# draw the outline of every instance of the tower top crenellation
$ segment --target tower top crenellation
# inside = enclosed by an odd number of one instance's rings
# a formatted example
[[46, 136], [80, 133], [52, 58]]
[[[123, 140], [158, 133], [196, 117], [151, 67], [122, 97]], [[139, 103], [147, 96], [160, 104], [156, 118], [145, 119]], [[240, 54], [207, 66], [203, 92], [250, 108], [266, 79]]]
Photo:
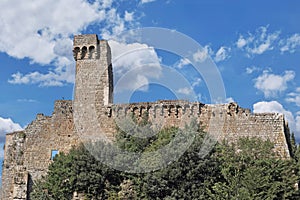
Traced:
[[99, 59], [100, 53], [99, 41], [97, 35], [95, 34], [89, 34], [85, 35], [76, 35], [74, 36], [73, 47], [73, 56], [76, 62], [78, 60], [95, 59]]
[[99, 40], [96, 34], [89, 34], [85, 35], [76, 35], [75, 34], [73, 43], [74, 47], [76, 47], [91, 45], [97, 45], [99, 44]]

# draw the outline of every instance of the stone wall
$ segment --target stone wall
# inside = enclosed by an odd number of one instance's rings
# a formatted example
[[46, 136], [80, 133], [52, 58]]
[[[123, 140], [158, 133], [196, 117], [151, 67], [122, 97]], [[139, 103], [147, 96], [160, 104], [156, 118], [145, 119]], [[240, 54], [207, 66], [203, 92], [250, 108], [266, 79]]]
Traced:
[[29, 198], [28, 194], [31, 190], [33, 182], [47, 173], [47, 168], [52, 161], [51, 156], [53, 150], [57, 150], [59, 152], [68, 152], [71, 147], [80, 143], [78, 135], [74, 131], [72, 101], [60, 100], [55, 102], [54, 111], [52, 116], [45, 116], [42, 114], [38, 114], [36, 118], [24, 131], [12, 133], [6, 136], [5, 153], [2, 182], [3, 182], [3, 200], [18, 199], [24, 199]]
[[[151, 123], [159, 123], [164, 127], [173, 126], [182, 127], [195, 118], [205, 131], [213, 135], [218, 141], [227, 140], [231, 142], [236, 142], [239, 137], [259, 137], [265, 140], [269, 140], [275, 144], [275, 150], [279, 157], [289, 158], [289, 149], [287, 139], [287, 127], [283, 114], [273, 113], [252, 114], [249, 109], [244, 109], [240, 107], [235, 103], [214, 105], [208, 105], [197, 102], [191, 103], [187, 101], [175, 100], [177, 101], [162, 101], [141, 103], [123, 104], [113, 104], [105, 107], [106, 110], [100, 119], [106, 121], [105, 126], [99, 125], [103, 131], [93, 130], [93, 134], [106, 134], [108, 138], [116, 132], [115, 120], [135, 116], [139, 121], [146, 112]], [[52, 149], [61, 152], [68, 152], [72, 146], [76, 146], [81, 142], [85, 140], [84, 136], [74, 128], [72, 101], [60, 100], [55, 102], [54, 111], [52, 116], [45, 116], [39, 113], [36, 118], [24, 131], [12, 133], [6, 136], [6, 140], [2, 182], [3, 182], [3, 199], [26, 199], [31, 189], [32, 183], [47, 173], [47, 168], [52, 161], [51, 156]], [[88, 124], [91, 122], [84, 122]]]
[[191, 121], [191, 119], [195, 118], [205, 132], [210, 133], [217, 141], [227, 140], [231, 142], [236, 142], [241, 137], [259, 137], [265, 140], [269, 140], [275, 144], [275, 150], [278, 156], [286, 158], [289, 157], [289, 149], [287, 139], [288, 135], [287, 131], [288, 127], [284, 119], [284, 115], [277, 113], [265, 113], [255, 114], [251, 113], [249, 109], [240, 108], [236, 103], [211, 105], [195, 102], [192, 103], [187, 101], [176, 100], [174, 101], [159, 101], [155, 102], [124, 104], [114, 105], [107, 107], [107, 117], [112, 118], [117, 121], [127, 116], [134, 116], [139, 119], [147, 112], [149, 119], [152, 123], [161, 124], [162, 127], [175, 126], [182, 128]]
[[[73, 51], [76, 62], [76, 80], [74, 101], [62, 100], [55, 101], [54, 110], [52, 116], [45, 116], [39, 113], [36, 118], [24, 131], [7, 134], [6, 138], [2, 180], [3, 200], [21, 200], [30, 199], [30, 192], [35, 181], [47, 173], [47, 169], [51, 161], [52, 151], [68, 152], [72, 146], [91, 139], [100, 139], [112, 141], [116, 132], [116, 120], [134, 116], [140, 121], [146, 113], [152, 123], [159, 124], [163, 127], [173, 126], [182, 127], [195, 118], [204, 130], [220, 142], [224, 139], [234, 143], [240, 137], [257, 137], [274, 142], [275, 150], [280, 157], [289, 158], [288, 128], [283, 115], [275, 113], [253, 114], [250, 110], [239, 107], [236, 103], [213, 105], [177, 100], [124, 104], [113, 104], [113, 78], [110, 48], [107, 41], [99, 40], [96, 35], [83, 35], [74, 37], [74, 47]], [[73, 197], [81, 199], [79, 194]]]
[[2, 173], [2, 199], [5, 200], [16, 199], [25, 200], [27, 197], [27, 192], [28, 174], [24, 165], [24, 157], [25, 133], [22, 131], [13, 133], [6, 135], [6, 142], [5, 146], [4, 159]]

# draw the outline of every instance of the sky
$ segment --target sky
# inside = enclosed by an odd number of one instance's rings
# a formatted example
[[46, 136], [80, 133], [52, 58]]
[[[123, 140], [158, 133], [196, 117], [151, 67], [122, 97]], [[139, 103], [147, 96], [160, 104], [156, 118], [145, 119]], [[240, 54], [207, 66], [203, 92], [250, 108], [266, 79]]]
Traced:
[[[116, 103], [121, 103], [183, 98], [192, 101], [196, 100], [205, 103], [211, 103], [209, 87], [205, 78], [194, 69], [192, 62], [209, 59], [213, 61], [222, 79], [227, 96], [221, 103], [235, 101], [242, 107], [250, 109], [254, 112], [279, 112], [284, 114], [292, 131], [300, 142], [300, 1], [294, 0], [281, 1], [277, 0], [252, 1], [216, 0], [81, 0], [32, 0], [28, 1], [14, 0], [1, 0], [0, 22], [0, 142], [3, 147], [6, 133], [23, 129], [34, 120], [37, 113], [49, 115], [53, 112], [54, 101], [58, 99], [73, 99], [75, 64], [72, 53], [72, 45], [74, 34], [97, 34], [100, 39], [108, 39], [112, 50], [114, 78], [117, 85], [114, 98]], [[157, 48], [146, 43], [141, 43], [125, 40], [120, 36], [123, 32], [147, 27], [163, 28], [174, 32], [181, 33], [201, 45], [201, 49], [188, 58]], [[184, 85], [176, 85], [178, 73], [188, 82]], [[161, 84], [165, 77], [174, 82], [174, 88]], [[173, 41], [179, 49], [185, 45], [179, 41]], [[126, 91], [132, 95], [126, 99], [121, 95]], [[122, 76], [127, 73], [127, 78], [122, 81]], [[0, 151], [0, 158], [3, 158], [3, 151]]]

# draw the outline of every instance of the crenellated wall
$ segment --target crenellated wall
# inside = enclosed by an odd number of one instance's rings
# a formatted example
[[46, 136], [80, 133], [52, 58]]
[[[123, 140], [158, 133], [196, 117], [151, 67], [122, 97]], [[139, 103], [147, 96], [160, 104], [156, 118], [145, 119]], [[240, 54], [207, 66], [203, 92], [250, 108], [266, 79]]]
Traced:
[[275, 151], [281, 158], [289, 158], [288, 127], [282, 114], [274, 113], [252, 114], [249, 109], [240, 108], [236, 103], [211, 105], [195, 102], [191, 102], [180, 100], [166, 100], [153, 102], [122, 104], [113, 104], [113, 77], [110, 48], [107, 41], [99, 40], [96, 35], [80, 35], [74, 37], [74, 47], [73, 51], [76, 62], [76, 77], [74, 101], [62, 100], [55, 101], [54, 110], [52, 116], [37, 115], [35, 120], [23, 131], [11, 133], [6, 135], [2, 180], [2, 200], [21, 200], [30, 199], [30, 192], [34, 181], [47, 174], [48, 167], [51, 162], [52, 153], [56, 151], [61, 152], [68, 152], [71, 147], [91, 138], [98, 137], [113, 140], [116, 132], [116, 120], [134, 116], [139, 120], [146, 114], [152, 123], [160, 124], [161, 128], [171, 126], [183, 127], [195, 118], [203, 129], [218, 141], [227, 140], [235, 143], [239, 137], [259, 137], [265, 140], [269, 140], [275, 144]]
[[[150, 121], [154, 123], [161, 123], [163, 127], [173, 126], [182, 127], [195, 118], [206, 132], [213, 134], [218, 141], [227, 140], [234, 143], [240, 137], [259, 137], [265, 140], [269, 140], [275, 144], [275, 150], [279, 157], [289, 158], [289, 150], [286, 133], [287, 126], [285, 122], [283, 114], [273, 113], [252, 114], [249, 109], [244, 109], [240, 107], [235, 103], [226, 104], [210, 105], [194, 102], [176, 100], [174, 101], [164, 101], [124, 104], [114, 104], [106, 106], [106, 110], [101, 118], [106, 122], [102, 129], [109, 136], [113, 135], [116, 131], [115, 120], [122, 119], [126, 116], [130, 117], [134, 116], [139, 120], [147, 113]], [[51, 156], [52, 149], [61, 152], [68, 152], [71, 147], [80, 143], [84, 139], [74, 128], [72, 101], [62, 100], [57, 100], [55, 104], [52, 116], [45, 116], [39, 113], [36, 118], [24, 131], [7, 134], [6, 139], [2, 181], [3, 183], [3, 199], [26, 199], [34, 181], [47, 174], [47, 168], [52, 161]]]
[[126, 116], [134, 116], [141, 119], [145, 112], [147, 113], [150, 121], [154, 123], [161, 123], [164, 127], [169, 126], [174, 126], [182, 128], [191, 121], [191, 119], [195, 118], [203, 130], [211, 134], [217, 141], [227, 140], [231, 142], [236, 142], [239, 137], [259, 137], [265, 140], [269, 140], [275, 144], [275, 150], [280, 157], [289, 157], [289, 149], [287, 139], [286, 130], [288, 127], [284, 119], [284, 115], [277, 113], [265, 113], [255, 114], [251, 113], [249, 109], [245, 109], [240, 107], [235, 103], [210, 105], [197, 102], [192, 102], [177, 100], [173, 101], [159, 101], [155, 102], [139, 103], [112, 105], [108, 107], [106, 114], [108, 118], [118, 119], [122, 119]]

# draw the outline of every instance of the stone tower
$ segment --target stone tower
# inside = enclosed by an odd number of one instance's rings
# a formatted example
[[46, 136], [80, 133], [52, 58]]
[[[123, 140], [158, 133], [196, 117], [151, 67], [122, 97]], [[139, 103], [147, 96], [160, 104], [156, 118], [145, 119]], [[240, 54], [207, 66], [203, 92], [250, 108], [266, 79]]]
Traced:
[[107, 120], [103, 114], [107, 112], [107, 107], [113, 103], [113, 76], [111, 60], [111, 51], [107, 41], [105, 40], [98, 40], [97, 35], [93, 34], [87, 35], [78, 35], [74, 37], [74, 46], [73, 53], [76, 64], [76, 79], [74, 101], [74, 116], [75, 128], [80, 135], [85, 134], [84, 137], [95, 136], [99, 137], [99, 132], [104, 132], [102, 123]]

